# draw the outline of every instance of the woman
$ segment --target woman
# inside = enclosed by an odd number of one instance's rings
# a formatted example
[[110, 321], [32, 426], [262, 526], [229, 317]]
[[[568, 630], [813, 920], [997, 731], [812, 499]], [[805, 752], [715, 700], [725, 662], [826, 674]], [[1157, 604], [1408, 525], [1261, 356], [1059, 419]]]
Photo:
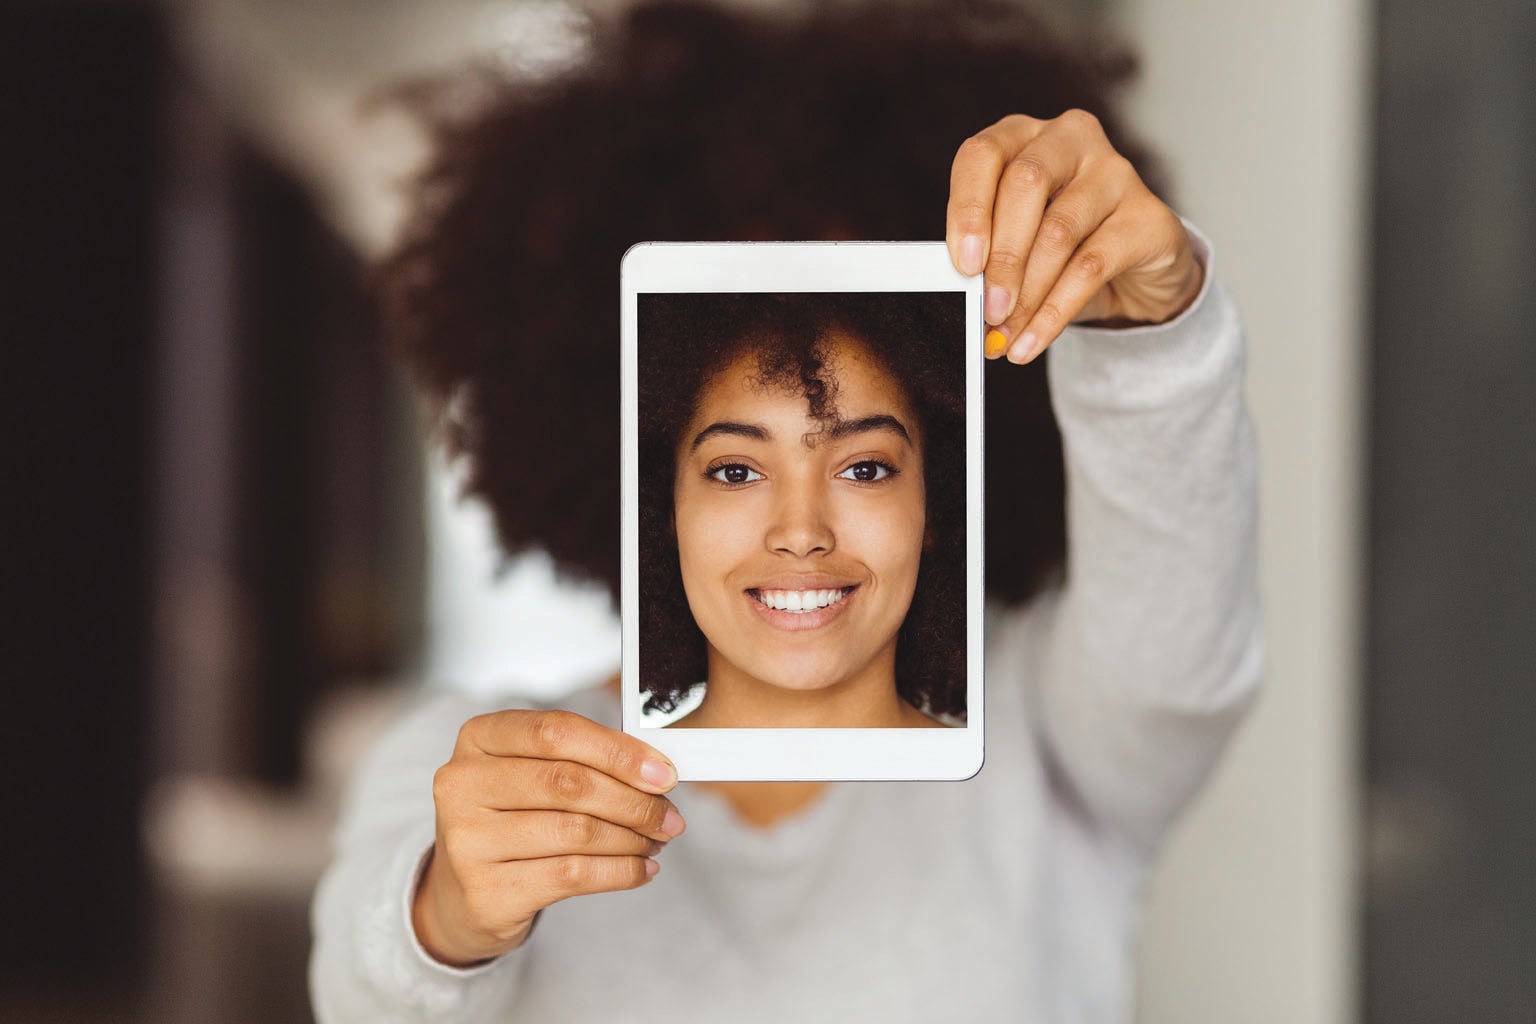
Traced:
[[866, 11], [840, 4], [808, 21], [756, 21], [683, 6], [644, 10], [597, 44], [586, 69], [534, 95], [518, 94], [444, 131], [416, 220], [388, 269], [396, 326], [509, 550], [540, 546], [569, 572], [617, 584], [617, 274], [620, 254], [638, 239], [925, 238], [943, 228], [958, 269], [985, 275], [988, 336], [987, 747], [985, 768], [966, 784], [676, 784], [675, 769], [639, 739], [621, 733], [612, 691], [580, 692], [559, 712], [437, 700], [400, 724], [362, 768], [338, 833], [336, 858], [316, 895], [312, 989], [320, 1020], [741, 1021], [823, 1020], [1128, 1021], [1131, 956], [1142, 885], [1167, 827], [1204, 778], [1256, 689], [1260, 666], [1252, 437], [1241, 394], [1242, 343], [1232, 306], [1208, 276], [1209, 256], [1137, 173], [1146, 164], [1108, 111], [1105, 89], [1123, 63], [1071, 54], [1011, 5], [934, 3]]
[[965, 709], [964, 361], [956, 343], [965, 336], [963, 297], [958, 294], [650, 294], [639, 297], [641, 676], [650, 706], [667, 712], [707, 678], [700, 704], [673, 724], [688, 727], [934, 727], [936, 714], [963, 721]]

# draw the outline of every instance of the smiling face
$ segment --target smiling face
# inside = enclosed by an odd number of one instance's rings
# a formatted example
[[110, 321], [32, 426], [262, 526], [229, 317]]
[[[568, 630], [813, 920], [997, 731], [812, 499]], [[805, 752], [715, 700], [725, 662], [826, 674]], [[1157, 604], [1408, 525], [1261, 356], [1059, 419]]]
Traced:
[[757, 357], [746, 352], [707, 382], [675, 452], [674, 510], [681, 575], [690, 609], [708, 644], [709, 679], [705, 706], [725, 699], [768, 716], [772, 707], [794, 707], [808, 693], [837, 697], [839, 704], [894, 710], [896, 639], [914, 594], [926, 531], [922, 438], [918, 421], [899, 382], [873, 359], [862, 342], [835, 332], [827, 341], [825, 376], [836, 384], [835, 419], [822, 424], [809, 415], [806, 397], [794, 390], [764, 387], [756, 380]]

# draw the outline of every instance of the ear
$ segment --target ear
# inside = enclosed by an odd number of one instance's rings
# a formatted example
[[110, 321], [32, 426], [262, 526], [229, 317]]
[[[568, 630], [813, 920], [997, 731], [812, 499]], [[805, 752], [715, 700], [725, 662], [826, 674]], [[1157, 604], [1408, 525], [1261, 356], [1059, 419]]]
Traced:
[[936, 538], [933, 529], [931, 525], [925, 525], [924, 537], [922, 549], [924, 553], [931, 552], [936, 545]]

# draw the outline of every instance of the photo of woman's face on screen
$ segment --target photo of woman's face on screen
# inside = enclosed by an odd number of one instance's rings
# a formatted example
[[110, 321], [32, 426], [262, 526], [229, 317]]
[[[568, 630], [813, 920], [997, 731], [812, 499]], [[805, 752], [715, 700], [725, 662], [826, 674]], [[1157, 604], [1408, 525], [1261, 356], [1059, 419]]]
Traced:
[[942, 728], [966, 723], [965, 295], [954, 292], [640, 294], [638, 308], [640, 584], [639, 675], [647, 723], [678, 728]]

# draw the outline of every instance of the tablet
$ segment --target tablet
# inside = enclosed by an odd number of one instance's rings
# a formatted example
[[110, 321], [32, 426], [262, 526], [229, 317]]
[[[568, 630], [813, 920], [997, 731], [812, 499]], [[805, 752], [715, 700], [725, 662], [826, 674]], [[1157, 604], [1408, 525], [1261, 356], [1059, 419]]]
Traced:
[[955, 271], [943, 243], [657, 243], [636, 244], [622, 261], [622, 671], [624, 728], [671, 757], [683, 780], [936, 780], [969, 778], [980, 769], [984, 751], [982, 599], [982, 280]]

